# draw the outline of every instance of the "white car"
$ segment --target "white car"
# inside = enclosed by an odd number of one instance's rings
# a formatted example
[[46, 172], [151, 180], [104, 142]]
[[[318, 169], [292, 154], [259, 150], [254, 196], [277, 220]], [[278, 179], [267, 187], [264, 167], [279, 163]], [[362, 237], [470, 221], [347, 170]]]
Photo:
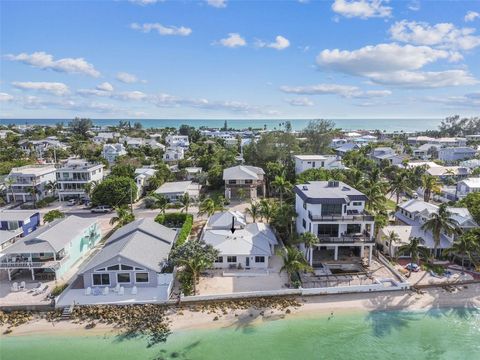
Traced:
[[107, 213], [113, 210], [108, 206], [98, 206], [96, 207], [91, 209], [91, 212], [94, 213]]

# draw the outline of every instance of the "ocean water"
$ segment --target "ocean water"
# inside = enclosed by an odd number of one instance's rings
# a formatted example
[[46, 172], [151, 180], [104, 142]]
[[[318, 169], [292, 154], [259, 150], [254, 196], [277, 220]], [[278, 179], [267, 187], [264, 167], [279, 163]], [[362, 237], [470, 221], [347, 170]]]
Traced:
[[155, 359], [256, 360], [278, 360], [289, 359], [302, 360], [317, 359], [420, 360], [480, 360], [480, 311], [471, 309], [445, 309], [422, 312], [395, 311], [345, 314], [336, 314], [330, 319], [324, 315], [305, 318], [293, 317], [282, 320], [267, 320], [259, 324], [245, 323], [224, 328], [184, 331], [172, 334], [165, 343], [148, 348], [145, 339], [122, 339], [117, 337], [87, 336], [9, 336], [0, 338], [0, 359], [5, 360], [84, 360], [88, 359], [117, 360]]
[[[141, 122], [144, 128], [178, 127], [183, 124], [187, 124], [196, 127], [219, 128], [223, 127], [226, 120], [229, 127], [236, 129], [261, 128], [265, 126], [268, 130], [283, 129], [285, 120], [276, 119], [256, 120], [248, 119], [242, 120], [222, 119], [187, 119], [183, 120], [179, 119], [175, 120], [171, 119], [124, 119], [132, 122]], [[406, 132], [432, 130], [437, 129], [442, 119], [332, 119], [336, 124], [337, 127], [348, 130], [364, 129], [369, 130], [402, 131]], [[20, 125], [54, 125], [62, 122], [66, 125], [72, 119], [0, 119], [0, 125], [7, 125], [11, 124]], [[118, 125], [120, 119], [93, 119], [94, 125], [105, 126]], [[304, 129], [310, 120], [291, 119], [292, 129], [297, 130]]]

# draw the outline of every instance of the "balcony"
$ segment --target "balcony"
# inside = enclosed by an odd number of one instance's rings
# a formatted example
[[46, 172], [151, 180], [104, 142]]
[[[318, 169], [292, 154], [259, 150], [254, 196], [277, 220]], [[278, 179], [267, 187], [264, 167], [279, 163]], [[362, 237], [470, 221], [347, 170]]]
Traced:
[[339, 237], [320, 236], [318, 237], [320, 245], [321, 244], [326, 244], [359, 243], [373, 243], [376, 241], [372, 238], [371, 238], [369, 233], [365, 233], [361, 235], [351, 234], [352, 235], [347, 234], [343, 236]]
[[374, 216], [372, 215], [367, 214], [349, 215], [314, 215], [309, 212], [308, 214], [309, 218], [312, 221], [323, 222], [346, 222], [350, 221], [359, 222], [373, 222], [374, 220]]
[[49, 269], [58, 270], [69, 258], [69, 256], [66, 256], [61, 259], [56, 261], [52, 260], [48, 261], [26, 261], [22, 260], [18, 261], [13, 261], [12, 257], [7, 259], [7, 258], [2, 259], [0, 263], [0, 269], [6, 270], [9, 269], [13, 270], [16, 269]]

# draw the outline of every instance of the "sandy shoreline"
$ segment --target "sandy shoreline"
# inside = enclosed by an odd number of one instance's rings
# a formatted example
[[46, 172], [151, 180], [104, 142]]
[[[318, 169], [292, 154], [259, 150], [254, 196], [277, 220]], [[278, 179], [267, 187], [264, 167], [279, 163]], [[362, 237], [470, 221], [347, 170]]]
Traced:
[[[464, 287], [458, 285], [453, 293], [440, 288], [427, 289], [422, 295], [410, 291], [404, 292], [328, 295], [297, 298], [302, 306], [283, 311], [268, 309], [261, 310], [253, 309], [232, 311], [225, 315], [221, 315], [198, 311], [184, 310], [180, 312], [169, 311], [168, 315], [172, 332], [235, 326], [244, 322], [254, 325], [267, 321], [296, 317], [318, 316], [350, 312], [363, 312], [400, 309], [413, 311], [418, 310], [428, 310], [434, 308], [465, 307], [471, 308], [476, 307], [480, 308], [480, 283]], [[60, 336], [105, 336], [118, 334], [120, 330], [105, 324], [98, 324], [92, 329], [85, 329], [85, 323], [77, 323], [69, 321], [61, 321], [54, 324], [42, 319], [37, 319], [13, 329], [13, 333], [5, 336], [55, 335]], [[6, 328], [1, 328], [2, 333]]]

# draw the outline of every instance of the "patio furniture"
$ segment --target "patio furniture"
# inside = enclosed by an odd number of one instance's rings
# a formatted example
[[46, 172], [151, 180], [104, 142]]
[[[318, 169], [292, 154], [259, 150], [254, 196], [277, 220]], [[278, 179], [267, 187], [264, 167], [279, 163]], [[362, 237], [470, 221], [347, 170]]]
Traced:
[[102, 292], [103, 295], [108, 295], [109, 293], [109, 287], [106, 286], [103, 290], [103, 294]]
[[125, 290], [123, 286], [122, 286], [119, 288], [118, 295], [124, 295], [124, 290]]
[[20, 291], [19, 290], [18, 283], [16, 282], [14, 282], [11, 287], [11, 291], [14, 292]]
[[134, 295], [135, 295], [139, 292], [138, 291], [136, 286], [133, 286], [131, 290], [131, 294]]
[[100, 288], [96, 287], [94, 287], [93, 290], [93, 295], [96, 296], [97, 296], [101, 294], [101, 292]]
[[118, 293], [120, 289], [120, 285], [117, 283], [116, 287], [114, 288], [114, 292], [117, 293]]
[[38, 295], [44, 292], [48, 286], [46, 285], [48, 284], [41, 283], [41, 285], [33, 290], [33, 293], [36, 295]]
[[85, 294], [86, 296], [90, 296], [92, 294], [92, 290], [91, 287], [87, 287], [85, 290]]
[[26, 285], [25, 281], [23, 281], [20, 283], [19, 290], [20, 290], [22, 291], [26, 289]]

